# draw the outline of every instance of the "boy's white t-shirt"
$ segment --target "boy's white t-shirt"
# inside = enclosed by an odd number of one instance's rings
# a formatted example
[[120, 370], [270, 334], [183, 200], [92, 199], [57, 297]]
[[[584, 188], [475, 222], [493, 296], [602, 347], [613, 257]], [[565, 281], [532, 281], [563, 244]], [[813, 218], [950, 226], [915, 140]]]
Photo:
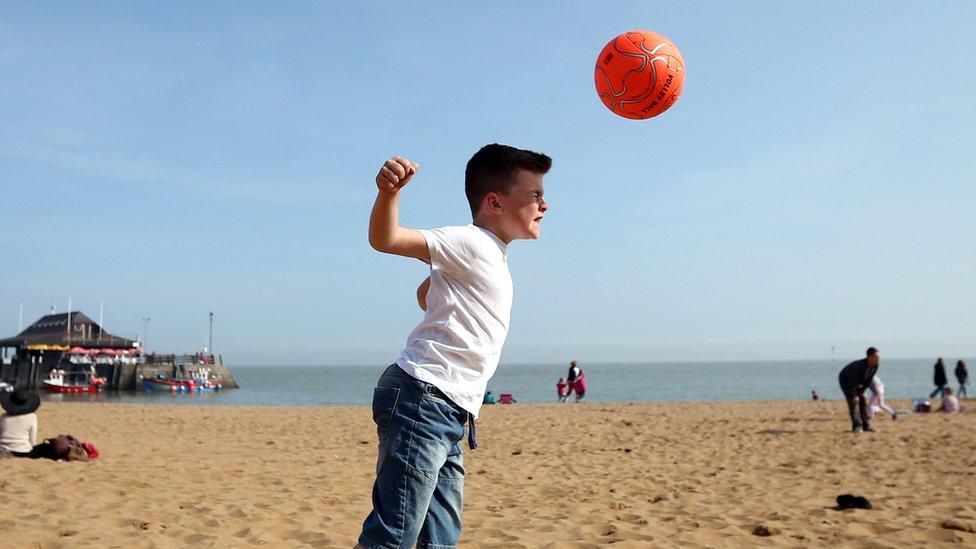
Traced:
[[430, 284], [427, 296], [427, 308], [424, 318], [408, 337], [407, 345], [395, 363], [414, 378], [434, 385], [456, 404], [477, 417], [488, 382], [497, 368], [502, 348], [508, 332], [513, 294], [513, 284], [507, 262], [507, 245], [489, 231], [473, 224], [420, 231], [426, 240], [430, 255]]

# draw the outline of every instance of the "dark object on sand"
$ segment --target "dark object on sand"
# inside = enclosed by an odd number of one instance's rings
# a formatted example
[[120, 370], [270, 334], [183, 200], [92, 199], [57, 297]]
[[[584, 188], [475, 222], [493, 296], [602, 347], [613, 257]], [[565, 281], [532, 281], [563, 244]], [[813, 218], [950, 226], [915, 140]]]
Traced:
[[873, 509], [870, 503], [864, 496], [857, 496], [850, 494], [843, 494], [836, 497], [838, 511], [839, 510], [850, 509]]
[[50, 446], [52, 455], [51, 459], [62, 459], [68, 461], [87, 461], [91, 459], [97, 459], [99, 455], [98, 451], [92, 444], [83, 442], [70, 435], [60, 435], [46, 441]]
[[946, 519], [941, 524], [942, 528], [952, 530], [954, 530], [972, 533], [976, 533], [976, 529], [972, 523], [967, 522], [954, 519]]

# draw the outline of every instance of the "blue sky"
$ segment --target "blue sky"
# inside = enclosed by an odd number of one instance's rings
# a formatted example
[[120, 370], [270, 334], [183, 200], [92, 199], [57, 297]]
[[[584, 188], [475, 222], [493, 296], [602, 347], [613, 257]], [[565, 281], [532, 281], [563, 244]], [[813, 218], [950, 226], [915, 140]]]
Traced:
[[[545, 185], [551, 208], [540, 241], [514, 242], [509, 252], [517, 293], [504, 362], [796, 359], [857, 356], [872, 343], [890, 357], [971, 356], [976, 345], [976, 246], [976, 104], [973, 100], [976, 2], [935, 3], [865, 2], [492, 3], [488, 5], [445, 3], [88, 3], [8, 4], [0, 9], [0, 250], [0, 338], [16, 333], [21, 305], [25, 324], [68, 300], [94, 318], [104, 298], [106, 329], [135, 337], [149, 316], [149, 347], [162, 352], [193, 351], [207, 342], [207, 312], [215, 311], [214, 346], [230, 363], [381, 364], [393, 361], [420, 315], [412, 294], [426, 273], [422, 263], [373, 252], [364, 238], [377, 168], [388, 156], [401, 153], [422, 165], [402, 200], [401, 222], [420, 228], [469, 222], [462, 184], [464, 163], [484, 143], [501, 142], [547, 152], [555, 161]], [[620, 119], [601, 106], [593, 87], [596, 54], [612, 36], [636, 28], [654, 29], [675, 41], [688, 64], [684, 95], [673, 109], [649, 122]]]

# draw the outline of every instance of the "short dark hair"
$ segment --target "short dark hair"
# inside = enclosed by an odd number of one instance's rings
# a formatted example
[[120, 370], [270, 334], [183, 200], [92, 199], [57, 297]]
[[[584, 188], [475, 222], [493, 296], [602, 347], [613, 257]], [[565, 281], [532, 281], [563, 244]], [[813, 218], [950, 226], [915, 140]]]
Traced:
[[485, 196], [492, 192], [507, 194], [515, 184], [515, 175], [520, 168], [536, 173], [545, 174], [550, 170], [552, 161], [550, 157], [544, 154], [495, 143], [484, 146], [471, 157], [467, 164], [465, 172], [465, 192], [473, 216], [476, 215]]
[[871, 357], [877, 355], [878, 351], [877, 349], [873, 347], [869, 347], [866, 352], [866, 357]]

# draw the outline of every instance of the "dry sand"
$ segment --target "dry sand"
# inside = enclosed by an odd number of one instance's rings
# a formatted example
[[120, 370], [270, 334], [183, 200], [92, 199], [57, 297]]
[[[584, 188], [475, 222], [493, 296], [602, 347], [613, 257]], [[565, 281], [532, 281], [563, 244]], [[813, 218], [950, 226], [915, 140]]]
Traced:
[[[911, 546], [952, 543], [976, 545], [976, 413], [913, 415], [876, 421], [881, 432], [851, 435], [842, 401], [817, 403], [571, 404], [497, 406], [486, 408], [479, 423], [480, 450], [466, 452], [467, 481], [462, 545], [503, 547], [688, 546]], [[97, 444], [103, 457], [89, 463], [18, 460], [0, 460], [0, 545], [7, 547], [54, 547], [84, 545], [107, 547], [270, 546], [352, 547], [368, 508], [375, 456], [375, 433], [367, 407], [246, 407], [44, 403], [38, 413], [42, 438], [66, 432]], [[836, 511], [834, 498], [845, 491], [867, 496], [874, 510]]]

